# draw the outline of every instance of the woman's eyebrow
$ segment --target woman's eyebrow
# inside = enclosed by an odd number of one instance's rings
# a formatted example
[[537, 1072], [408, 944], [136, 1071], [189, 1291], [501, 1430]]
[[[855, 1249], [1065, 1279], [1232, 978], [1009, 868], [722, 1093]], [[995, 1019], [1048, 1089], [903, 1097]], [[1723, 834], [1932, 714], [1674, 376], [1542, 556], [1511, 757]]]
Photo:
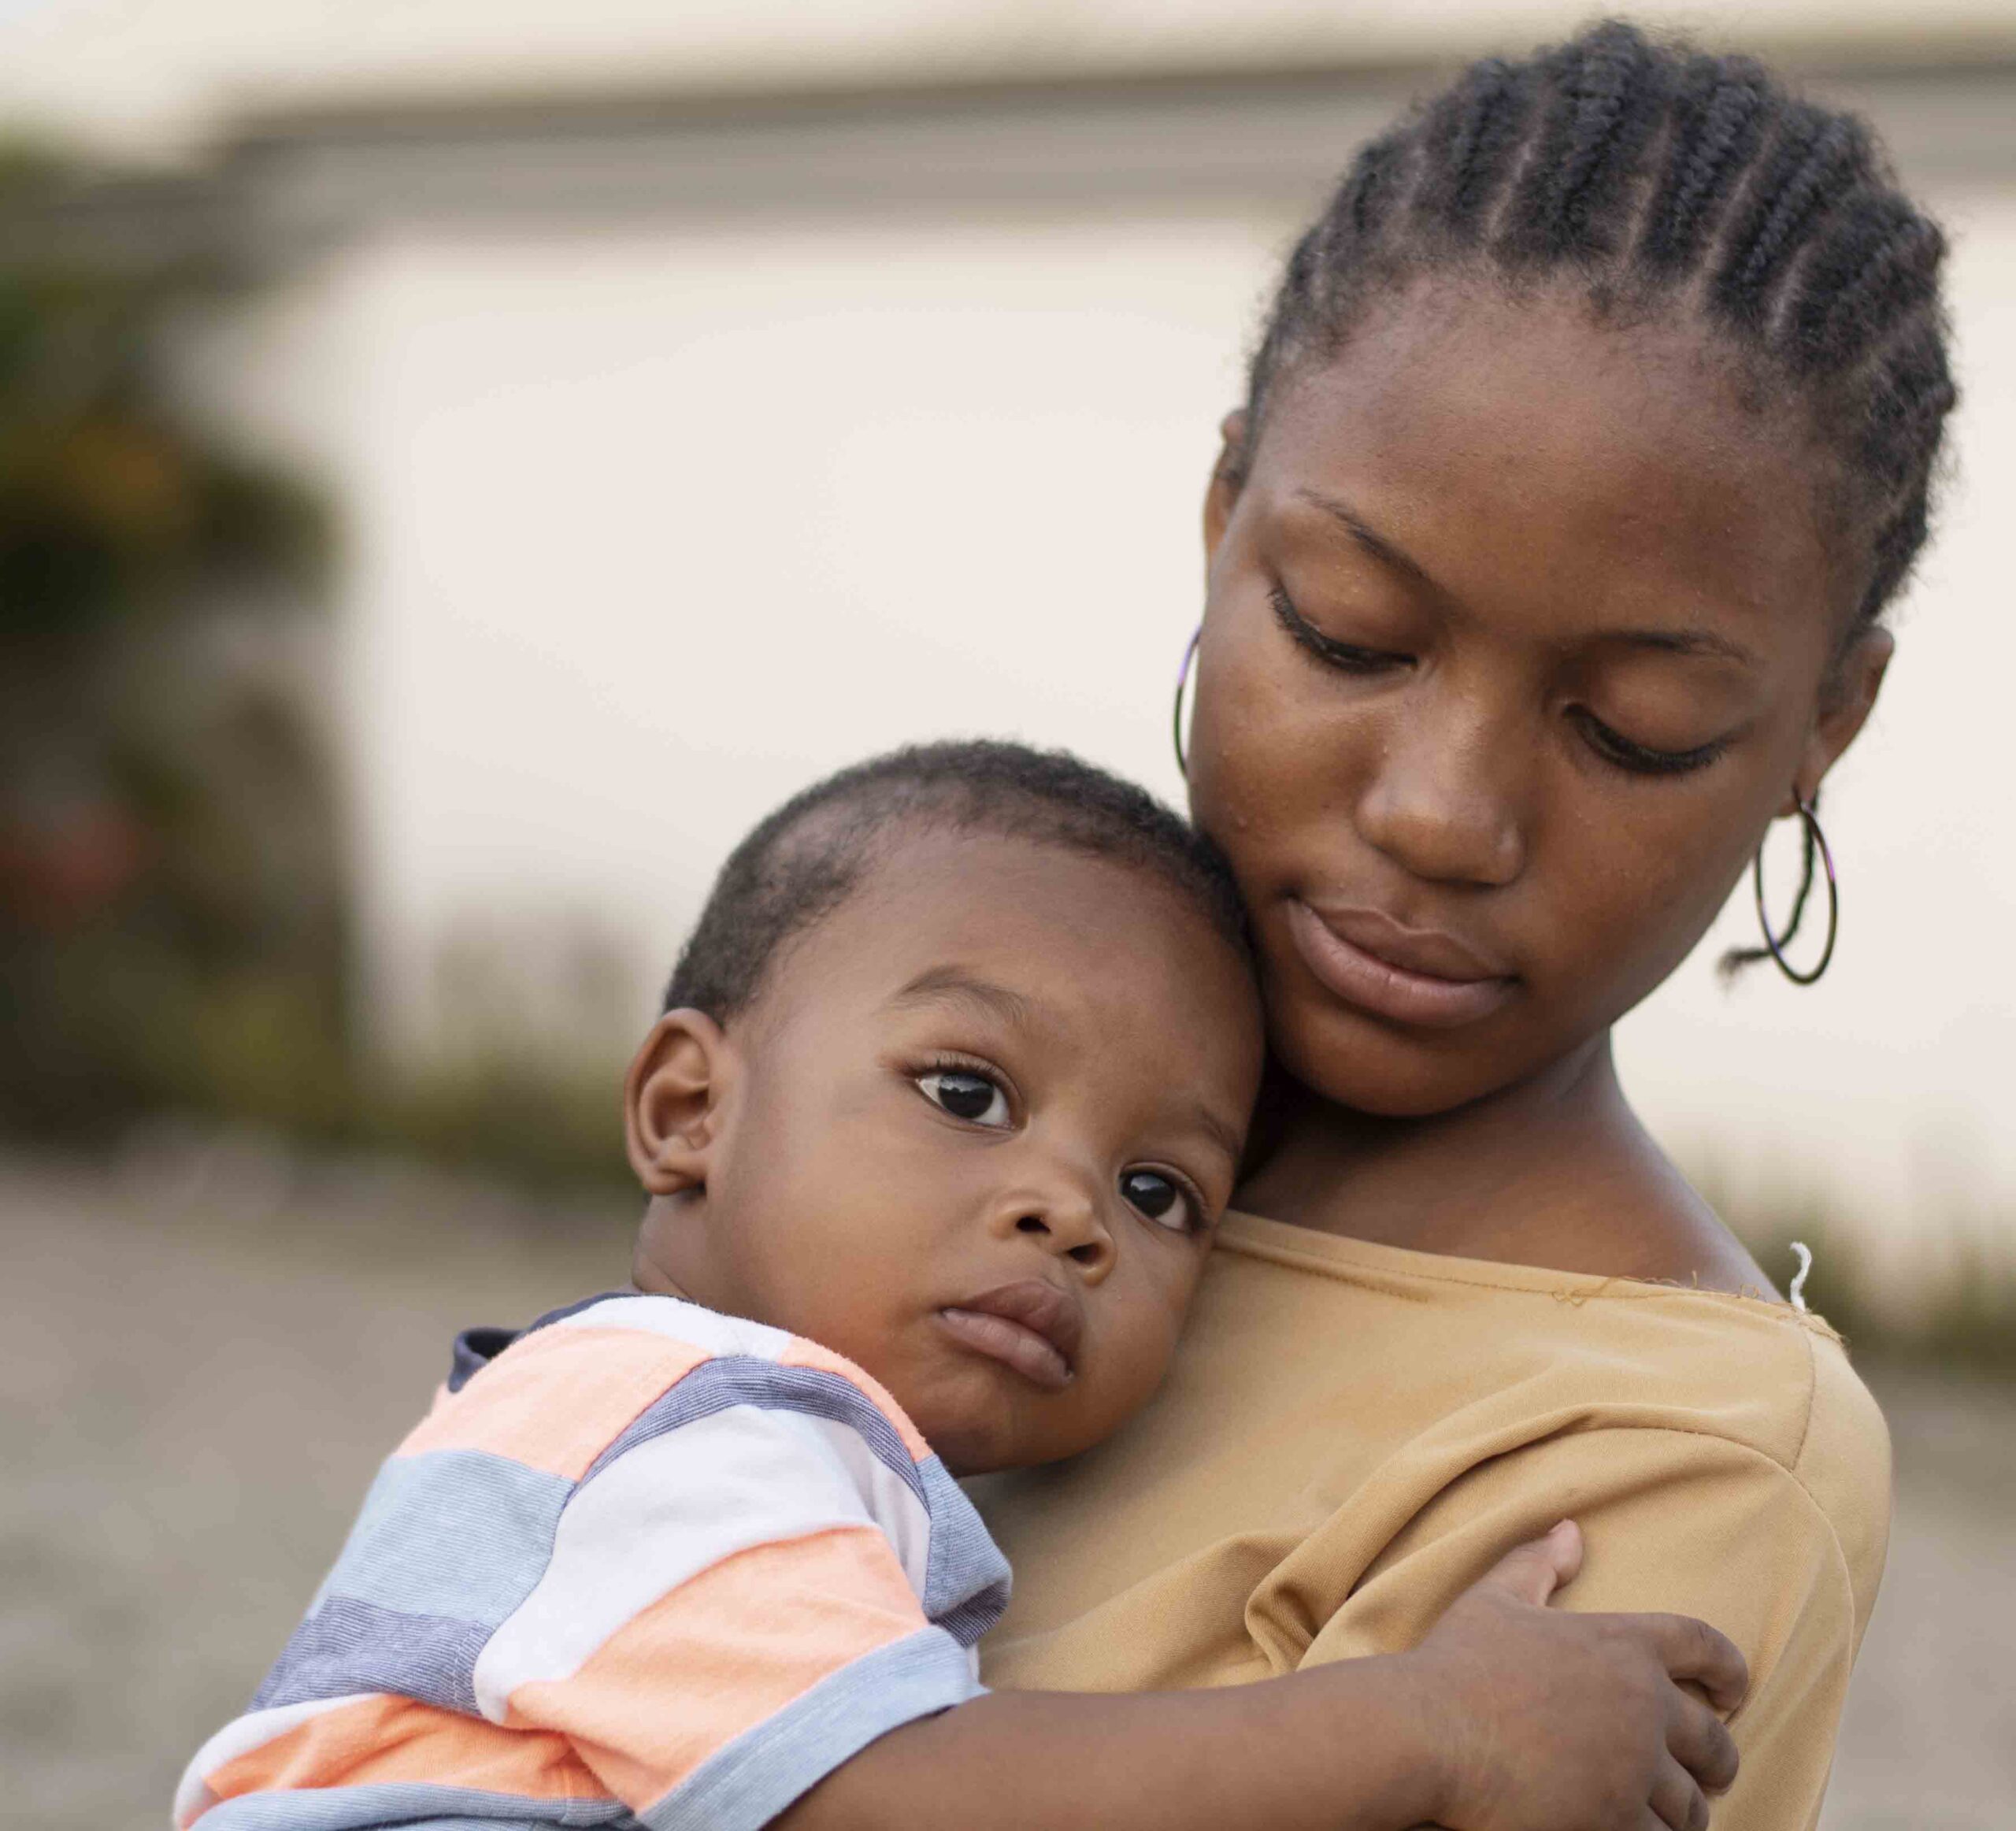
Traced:
[[1754, 665], [1757, 658], [1752, 652], [1735, 641], [1714, 631], [1696, 627], [1681, 628], [1644, 628], [1601, 631], [1599, 640], [1687, 656], [1703, 655], [1729, 660], [1745, 665]]
[[1306, 487], [1296, 492], [1299, 499], [1342, 525], [1365, 550], [1392, 569], [1440, 593], [1441, 588], [1427, 569], [1397, 544], [1378, 532], [1350, 506]]

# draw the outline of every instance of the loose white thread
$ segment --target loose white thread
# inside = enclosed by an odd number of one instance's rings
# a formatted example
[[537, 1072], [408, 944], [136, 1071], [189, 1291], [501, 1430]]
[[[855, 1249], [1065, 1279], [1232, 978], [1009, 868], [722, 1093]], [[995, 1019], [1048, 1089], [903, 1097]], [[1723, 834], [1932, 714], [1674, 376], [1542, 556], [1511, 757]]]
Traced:
[[1809, 1247], [1803, 1242], [1795, 1240], [1790, 1243], [1791, 1250], [1799, 1259], [1799, 1269], [1790, 1284], [1788, 1293], [1789, 1301], [1796, 1310], [1803, 1312], [1807, 1308], [1803, 1295], [1804, 1286], [1814, 1262], [1814, 1255]]

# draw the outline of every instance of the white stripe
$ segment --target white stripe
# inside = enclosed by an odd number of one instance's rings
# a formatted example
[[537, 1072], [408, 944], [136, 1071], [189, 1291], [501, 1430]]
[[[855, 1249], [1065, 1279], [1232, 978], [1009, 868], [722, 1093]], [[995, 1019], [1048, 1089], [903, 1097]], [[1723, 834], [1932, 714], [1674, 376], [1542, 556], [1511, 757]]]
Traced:
[[306, 1701], [246, 1713], [214, 1734], [197, 1752], [185, 1770], [175, 1796], [173, 1811], [177, 1824], [194, 1808], [206, 1788], [208, 1777], [222, 1766], [314, 1717], [383, 1693], [365, 1692]]
[[725, 1558], [758, 1544], [847, 1526], [872, 1525], [887, 1533], [920, 1592], [928, 1554], [928, 1519], [914, 1494], [884, 1468], [850, 1429], [795, 1412], [739, 1405], [699, 1420], [630, 1450], [584, 1485], [561, 1514], [547, 1571], [524, 1604], [497, 1629], [477, 1659], [472, 1677], [477, 1707], [491, 1721], [504, 1722], [511, 1694], [524, 1684], [570, 1678], [613, 1633], [673, 1588]]
[[792, 1338], [788, 1332], [743, 1318], [729, 1316], [681, 1299], [658, 1295], [639, 1295], [610, 1299], [545, 1326], [552, 1329], [623, 1328], [653, 1333], [720, 1355], [736, 1354], [776, 1361]]
[[843, 1422], [799, 1413], [786, 1412], [802, 1431], [824, 1437], [829, 1455], [847, 1470], [868, 1507], [870, 1518], [890, 1540], [902, 1565], [906, 1578], [921, 1603], [928, 1579], [932, 1533], [931, 1517], [927, 1507], [906, 1480], [891, 1469], [852, 1427]]

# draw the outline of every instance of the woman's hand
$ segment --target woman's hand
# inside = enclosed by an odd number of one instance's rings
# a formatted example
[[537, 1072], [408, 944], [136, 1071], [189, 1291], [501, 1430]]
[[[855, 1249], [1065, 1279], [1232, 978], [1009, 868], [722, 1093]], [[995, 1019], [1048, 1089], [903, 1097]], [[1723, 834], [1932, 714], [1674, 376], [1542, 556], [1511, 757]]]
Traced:
[[1692, 1618], [1668, 1614], [1574, 1614], [1547, 1608], [1547, 1598], [1580, 1570], [1582, 1547], [1578, 1528], [1565, 1521], [1544, 1538], [1518, 1547], [1456, 1600], [1417, 1650], [1397, 1659], [1431, 1747], [1441, 1755], [1447, 1790], [1436, 1819], [1455, 1831], [1695, 1831], [1709, 1823], [1707, 1795], [1726, 1790], [1738, 1771], [1736, 1745], [1720, 1718], [1742, 1703], [1748, 1679], [1743, 1654], [1720, 1632]]

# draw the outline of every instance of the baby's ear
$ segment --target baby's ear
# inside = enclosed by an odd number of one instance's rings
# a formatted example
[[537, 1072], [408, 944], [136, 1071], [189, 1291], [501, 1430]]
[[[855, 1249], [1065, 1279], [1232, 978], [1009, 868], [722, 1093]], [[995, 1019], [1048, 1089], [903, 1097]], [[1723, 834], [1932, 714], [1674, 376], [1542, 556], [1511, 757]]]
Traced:
[[665, 1012], [647, 1037], [628, 1068], [624, 1091], [627, 1150], [631, 1166], [649, 1195], [661, 1197], [704, 1186], [722, 1132], [722, 1098], [731, 1069], [732, 1049], [721, 1026], [704, 1012], [688, 1008]]

